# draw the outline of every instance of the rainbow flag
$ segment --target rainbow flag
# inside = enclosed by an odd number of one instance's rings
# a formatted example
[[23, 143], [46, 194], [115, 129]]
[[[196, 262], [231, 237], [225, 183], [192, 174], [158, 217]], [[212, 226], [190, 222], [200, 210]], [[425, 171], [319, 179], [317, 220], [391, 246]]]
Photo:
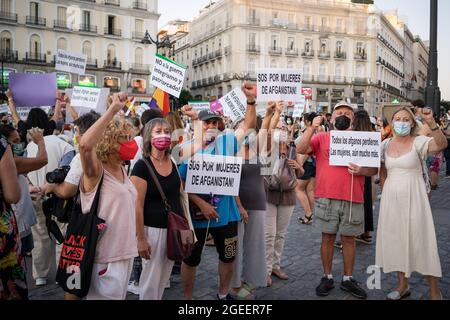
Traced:
[[164, 116], [166, 116], [170, 111], [170, 109], [169, 94], [165, 92], [158, 88], [155, 91], [151, 101], [150, 102], [150, 108], [158, 108], [162, 111]]

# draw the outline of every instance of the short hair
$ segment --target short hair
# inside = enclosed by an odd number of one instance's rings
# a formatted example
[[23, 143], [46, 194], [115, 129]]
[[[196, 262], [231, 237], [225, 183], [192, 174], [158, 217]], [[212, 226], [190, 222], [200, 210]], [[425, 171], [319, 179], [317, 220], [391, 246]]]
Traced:
[[414, 107], [419, 108], [425, 108], [425, 102], [423, 100], [419, 99], [414, 101], [413, 100], [412, 104]]
[[[152, 133], [153, 129], [157, 126], [167, 126], [172, 134], [172, 130], [171, 126], [168, 121], [163, 118], [155, 118], [147, 123], [144, 128], [143, 131], [143, 154], [146, 156], [150, 156], [152, 148], [151, 140], [152, 138]], [[169, 150], [166, 151], [169, 152]]]
[[80, 135], [83, 135], [101, 116], [100, 114], [94, 111], [90, 111], [90, 112], [83, 115], [74, 121], [74, 125], [78, 127]]
[[417, 135], [418, 126], [416, 121], [414, 113], [407, 107], [402, 107], [398, 109], [397, 109], [392, 116], [391, 121], [392, 123], [394, 119], [395, 115], [402, 111], [405, 111], [410, 115], [411, 119], [411, 126], [412, 130], [411, 131], [411, 135]]
[[96, 146], [96, 150], [97, 158], [103, 163], [107, 163], [110, 155], [116, 152], [119, 143], [118, 142], [119, 138], [126, 135], [131, 134], [132, 126], [127, 119], [116, 116], [109, 124], [106, 129], [102, 137]]
[[369, 131], [367, 132], [373, 131], [373, 126], [371, 122], [370, 117], [367, 111], [365, 110], [356, 110], [355, 115], [353, 123], [353, 127], [354, 131]]
[[149, 109], [144, 112], [141, 117], [141, 122], [144, 127], [148, 122], [149, 122], [154, 119], [160, 118], [164, 118], [164, 116], [161, 110], [159, 109]]
[[48, 118], [48, 115], [42, 109], [38, 108], [35, 108], [31, 109], [28, 115], [26, 122], [26, 124], [28, 128], [32, 128], [36, 127], [40, 129], [44, 130], [44, 136], [52, 135], [53, 134], [53, 130], [50, 126], [50, 122]]
[[0, 136], [2, 136], [6, 138], [7, 139], [9, 139], [11, 135], [16, 129], [10, 125], [6, 125], [2, 124], [1, 126], [0, 124]]
[[314, 112], [310, 112], [312, 113], [308, 113], [304, 115], [305, 121], [310, 122], [308, 123], [312, 123], [314, 119], [318, 116], [318, 114]]

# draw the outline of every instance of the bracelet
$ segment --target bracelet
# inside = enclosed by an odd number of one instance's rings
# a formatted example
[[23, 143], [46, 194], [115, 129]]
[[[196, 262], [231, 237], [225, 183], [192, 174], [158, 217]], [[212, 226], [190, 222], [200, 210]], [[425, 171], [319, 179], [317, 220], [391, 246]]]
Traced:
[[247, 101], [247, 105], [251, 105], [252, 106], [256, 105], [256, 100], [255, 100], [252, 102]]
[[438, 131], [440, 129], [439, 126], [435, 125], [437, 126], [433, 129], [431, 129], [433, 132]]

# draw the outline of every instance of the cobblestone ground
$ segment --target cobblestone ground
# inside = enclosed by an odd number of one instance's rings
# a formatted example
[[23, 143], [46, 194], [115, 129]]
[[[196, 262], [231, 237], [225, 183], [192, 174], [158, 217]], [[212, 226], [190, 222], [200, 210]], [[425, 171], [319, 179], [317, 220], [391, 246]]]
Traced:
[[[316, 300], [315, 289], [323, 275], [320, 256], [321, 233], [313, 226], [305, 226], [298, 223], [297, 218], [304, 213], [297, 207], [290, 224], [282, 260], [282, 267], [290, 278], [287, 282], [274, 278], [273, 287], [260, 289], [257, 293], [257, 300]], [[444, 298], [450, 298], [450, 179], [443, 179], [438, 190], [432, 194], [432, 205], [435, 222], [443, 275], [440, 285]], [[217, 254], [214, 247], [206, 247], [202, 258], [202, 262], [198, 269], [194, 297], [198, 300], [205, 300], [214, 299], [217, 292], [218, 283], [217, 268]], [[358, 242], [354, 277], [363, 284], [365, 290], [367, 277], [366, 268], [375, 263], [375, 245], [365, 245]], [[30, 299], [37, 300], [57, 300], [63, 298], [63, 292], [53, 280], [49, 280], [49, 285], [39, 288], [32, 286], [30, 292]], [[396, 274], [381, 274], [381, 290], [368, 290], [368, 299], [373, 300], [385, 299], [386, 294], [396, 285]], [[421, 276], [415, 273], [410, 281], [412, 293], [410, 300], [429, 300], [427, 281]], [[179, 300], [183, 298], [180, 274], [173, 274], [171, 280], [171, 287], [165, 291], [164, 300]], [[333, 270], [335, 281], [339, 282], [342, 275], [343, 265], [343, 260], [338, 248], [335, 252]], [[355, 298], [342, 291], [337, 286], [326, 299], [331, 300], [350, 300]], [[378, 218], [378, 207], [379, 203], [377, 200], [374, 221], [376, 229]], [[126, 299], [135, 300], [139, 297], [130, 293]], [[29, 283], [34, 284], [31, 278], [31, 272], [28, 272]], [[31, 267], [31, 262], [28, 258], [27, 265]], [[54, 280], [54, 271], [51, 276]]]

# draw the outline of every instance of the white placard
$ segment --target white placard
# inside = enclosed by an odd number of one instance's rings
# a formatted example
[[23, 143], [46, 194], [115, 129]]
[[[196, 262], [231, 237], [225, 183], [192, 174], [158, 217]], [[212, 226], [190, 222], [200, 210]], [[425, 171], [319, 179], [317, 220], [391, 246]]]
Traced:
[[246, 109], [246, 104], [247, 102], [246, 97], [242, 90], [238, 87], [233, 90], [219, 100], [223, 108], [224, 115], [230, 118], [232, 122], [236, 122], [245, 117]]
[[234, 196], [238, 196], [242, 169], [242, 157], [222, 156], [202, 154], [197, 154], [189, 161], [188, 166], [186, 182], [186, 192], [196, 194], [208, 194]]
[[302, 95], [300, 100], [301, 100], [300, 102], [296, 103], [294, 107], [293, 116], [294, 118], [298, 118], [302, 117], [303, 114], [305, 110], [306, 100], [305, 96], [303, 95]]
[[337, 131], [331, 131], [330, 150], [330, 166], [347, 166], [351, 163], [364, 167], [379, 168], [381, 165], [381, 133], [377, 132]]
[[55, 69], [59, 71], [63, 71], [76, 74], [83, 75], [85, 74], [86, 64], [87, 60], [87, 56], [82, 54], [67, 51], [59, 49], [58, 48], [55, 60]]
[[10, 113], [9, 106], [6, 104], [2, 104], [4, 105], [0, 105], [0, 114], [3, 113], [11, 114]]
[[106, 112], [107, 106], [107, 99], [110, 92], [110, 88], [100, 88], [79, 87], [75, 87], [70, 90], [66, 90], [66, 94], [68, 94], [71, 101], [71, 105], [74, 107], [87, 108], [92, 109], [102, 114]]
[[151, 84], [156, 87], [166, 92], [175, 97], [179, 98], [180, 94], [182, 90], [186, 72], [186, 68], [163, 56], [158, 54], [156, 54], [151, 77]]
[[191, 101], [187, 103], [194, 108], [192, 109], [194, 109], [199, 112], [203, 110], [210, 110], [210, 102], [206, 101]]
[[302, 87], [302, 71], [293, 69], [262, 69], [257, 71], [257, 95], [258, 101], [264, 102], [271, 101], [300, 102], [301, 91]]
[[142, 104], [137, 107], [136, 114], [140, 117], [141, 117], [143, 113], [147, 110], [150, 110], [150, 108], [147, 104], [143, 103], [145, 104]]

